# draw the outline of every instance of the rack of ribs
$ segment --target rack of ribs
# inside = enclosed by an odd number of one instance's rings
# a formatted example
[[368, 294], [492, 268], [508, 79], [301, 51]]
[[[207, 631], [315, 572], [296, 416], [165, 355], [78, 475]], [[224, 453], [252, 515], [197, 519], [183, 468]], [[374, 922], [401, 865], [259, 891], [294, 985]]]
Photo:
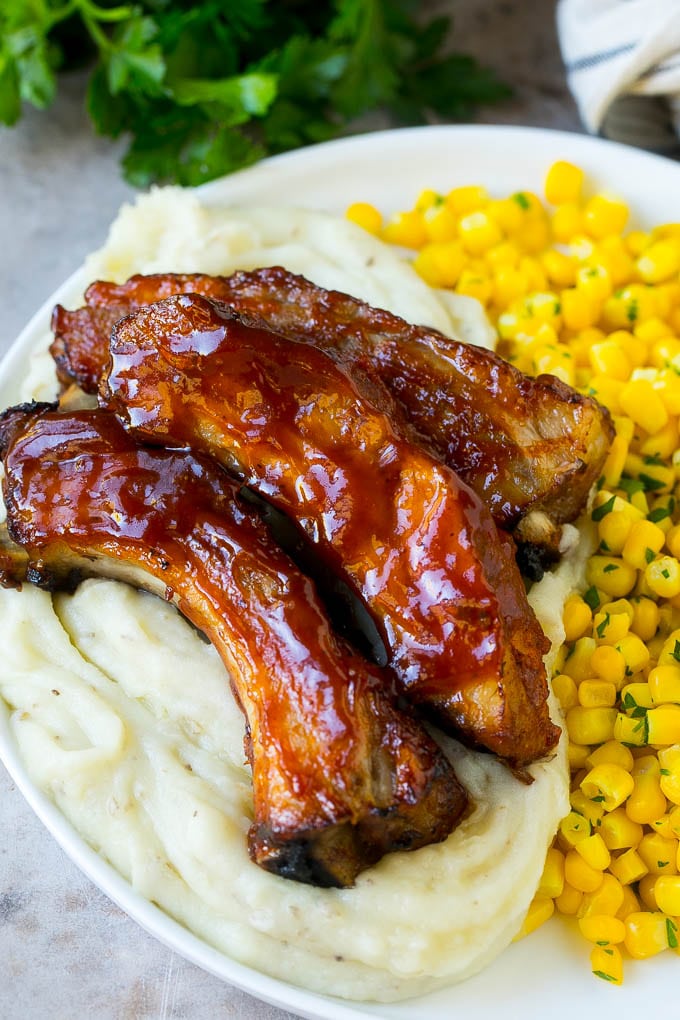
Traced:
[[600, 472], [614, 432], [608, 412], [592, 398], [582, 395], [553, 376], [528, 377], [490, 351], [451, 339], [435, 330], [407, 323], [390, 313], [369, 306], [345, 294], [325, 290], [277, 266], [223, 277], [198, 274], [136, 275], [122, 285], [96, 281], [86, 291], [86, 306], [74, 312], [57, 305], [53, 317], [54, 340], [51, 348], [62, 383], [74, 382], [93, 394], [108, 360], [110, 333], [117, 320], [134, 310], [175, 294], [193, 292], [220, 301], [251, 322], [302, 342], [314, 344], [341, 361], [376, 371], [422, 439], [482, 498], [501, 527], [515, 529], [520, 540], [550, 545], [560, 533], [553, 527], [578, 517]]
[[36, 404], [10, 409], [0, 417], [0, 437], [8, 531], [0, 545], [0, 583], [11, 587], [27, 579], [48, 588], [71, 587], [82, 577], [100, 574], [124, 580], [174, 602], [187, 619], [212, 640], [228, 671], [234, 693], [246, 717], [246, 754], [252, 767], [255, 817], [248, 836], [250, 856], [261, 866], [281, 876], [318, 885], [350, 886], [358, 873], [392, 850], [413, 849], [446, 838], [466, 807], [466, 796], [440, 747], [412, 715], [398, 707], [390, 674], [366, 663], [332, 633], [312, 584], [276, 545], [262, 521], [238, 496], [238, 488], [212, 460], [185, 452], [137, 446], [112, 414], [100, 410], [63, 412]]
[[372, 373], [367, 375], [353, 362], [343, 365], [318, 348], [242, 322], [231, 309], [193, 293], [169, 298], [131, 314], [113, 327], [109, 368], [102, 381], [100, 398], [138, 441], [205, 452], [291, 518], [313, 546], [316, 557], [344, 579], [371, 613], [407, 697], [445, 729], [520, 766], [552, 751], [560, 734], [549, 718], [543, 656], [548, 643], [529, 606], [509, 535], [499, 531], [484, 503], [453, 471], [413, 440], [396, 404]]

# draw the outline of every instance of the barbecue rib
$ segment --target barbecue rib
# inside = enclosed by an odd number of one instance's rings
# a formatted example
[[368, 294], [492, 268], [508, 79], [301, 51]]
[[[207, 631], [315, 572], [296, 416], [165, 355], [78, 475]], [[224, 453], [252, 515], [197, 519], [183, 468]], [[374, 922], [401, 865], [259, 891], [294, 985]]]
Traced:
[[317, 348], [239, 322], [231, 310], [192, 293], [167, 299], [133, 313], [113, 327], [110, 374], [102, 380], [101, 399], [139, 440], [171, 446], [188, 446], [210, 454], [281, 510], [289, 514], [313, 544], [319, 559], [345, 580], [369, 608], [409, 699], [426, 709], [443, 726], [519, 765], [553, 749], [560, 731], [549, 720], [543, 655], [548, 644], [530, 608], [514, 561], [512, 539], [498, 531], [485, 505], [452, 471], [408, 438], [398, 425], [399, 413], [386, 392], [355, 368], [350, 373]]
[[186, 617], [212, 639], [230, 674], [233, 690], [246, 715], [246, 750], [252, 766], [255, 813], [248, 840], [251, 857], [263, 867], [282, 876], [319, 885], [351, 886], [357, 873], [394, 849], [411, 849], [446, 838], [463, 811], [467, 799], [442, 751], [417, 720], [397, 709], [388, 676], [363, 661], [331, 633], [312, 586], [275, 545], [262, 522], [238, 501], [237, 488], [212, 461], [180, 452], [137, 448], [113, 415], [98, 410], [60, 414], [37, 404], [6, 411], [0, 420], [0, 447], [5, 465], [4, 491], [11, 539], [0, 550], [0, 581], [7, 586], [28, 579], [47, 587], [72, 584], [81, 575], [102, 574], [122, 579], [173, 600]]
[[[480, 496], [501, 526], [513, 527], [532, 510], [544, 511], [555, 525], [575, 518], [585, 504], [591, 485], [597, 480], [614, 432], [608, 412], [592, 399], [581, 395], [550, 374], [529, 378], [493, 353], [446, 337], [435, 330], [410, 325], [390, 313], [375, 309], [343, 293], [326, 291], [280, 268], [268, 268], [224, 278], [200, 274], [135, 276], [122, 285], [97, 281], [86, 290], [86, 307], [72, 313], [57, 305], [53, 318], [54, 341], [51, 348], [62, 383], [75, 381], [86, 390], [94, 393], [107, 360], [110, 332], [116, 320], [133, 310], [178, 293], [195, 292], [225, 303], [255, 324], [311, 344], [365, 367], [372, 366], [398, 401], [411, 423], [436, 451]], [[525, 539], [535, 540], [527, 524]]]

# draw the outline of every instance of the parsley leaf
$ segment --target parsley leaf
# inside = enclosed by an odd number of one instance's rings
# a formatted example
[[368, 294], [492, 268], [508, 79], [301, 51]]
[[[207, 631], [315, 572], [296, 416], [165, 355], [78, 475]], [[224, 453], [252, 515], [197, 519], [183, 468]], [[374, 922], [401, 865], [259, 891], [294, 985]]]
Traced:
[[129, 182], [143, 187], [154, 181], [195, 184], [248, 165], [261, 157], [339, 135], [354, 118], [382, 108], [400, 123], [422, 123], [435, 116], [453, 119], [468, 117], [477, 103], [492, 102], [510, 94], [508, 88], [470, 56], [442, 52], [452, 23], [447, 16], [424, 22], [413, 16], [416, 6], [407, 0], [336, 0], [326, 4], [305, 0], [280, 5], [266, 0], [244, 0], [230, 5], [217, 0], [137, 0], [134, 4], [86, 0], [5, 0], [0, 6], [0, 123], [15, 124], [25, 102], [44, 109], [53, 101], [61, 70], [82, 65], [84, 55], [93, 64], [86, 105], [97, 133], [114, 137], [127, 134], [131, 141], [122, 166]]

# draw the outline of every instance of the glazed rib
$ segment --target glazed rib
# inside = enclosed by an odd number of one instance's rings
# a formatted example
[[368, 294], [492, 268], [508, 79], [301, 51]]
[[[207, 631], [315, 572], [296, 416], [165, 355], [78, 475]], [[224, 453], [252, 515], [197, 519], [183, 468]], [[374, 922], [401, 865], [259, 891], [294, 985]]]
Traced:
[[88, 288], [85, 308], [70, 313], [57, 305], [53, 321], [55, 339], [52, 348], [62, 382], [76, 381], [89, 392], [94, 392], [108, 357], [108, 341], [113, 323], [125, 313], [174, 294], [194, 292], [223, 302], [255, 323], [300, 341], [311, 343], [358, 365], [376, 370], [419, 433], [486, 503], [501, 526], [513, 527], [531, 511], [543, 511], [555, 525], [574, 519], [584, 506], [590, 489], [599, 476], [614, 431], [607, 411], [591, 398], [583, 396], [553, 376], [528, 377], [491, 352], [446, 337], [435, 330], [409, 325], [399, 318], [338, 292], [329, 292], [278, 267], [222, 277], [199, 274], [135, 276], [122, 285], [97, 281]]
[[465, 807], [466, 797], [442, 751], [417, 720], [397, 709], [388, 675], [364, 662], [331, 633], [313, 587], [276, 546], [261, 521], [238, 500], [236, 487], [212, 461], [180, 452], [137, 448], [113, 415], [98, 410], [63, 414], [35, 405], [6, 411], [0, 423], [0, 441], [5, 467], [4, 491], [11, 539], [0, 551], [0, 579], [5, 586], [28, 579], [46, 586], [72, 585], [82, 575], [102, 574], [129, 581], [175, 602], [182, 613], [213, 641], [229, 672], [233, 689], [246, 717], [246, 750], [253, 772], [254, 820], [249, 835], [250, 855], [259, 865], [282, 876], [319, 885], [351, 886], [357, 873], [393, 849], [411, 849], [446, 838]]
[[485, 505], [452, 471], [404, 435], [397, 424], [399, 415], [388, 394], [357, 370], [347, 371], [319, 349], [240, 322], [229, 309], [193, 294], [167, 299], [133, 313], [113, 327], [110, 374], [102, 380], [101, 399], [139, 440], [171, 446], [186, 446], [208, 453], [294, 520], [313, 545], [318, 558], [348, 583], [369, 608], [407, 695], [447, 729], [520, 765], [550, 751], [560, 733], [549, 719], [543, 655], [548, 643], [531, 611], [514, 561], [512, 539], [498, 531]]

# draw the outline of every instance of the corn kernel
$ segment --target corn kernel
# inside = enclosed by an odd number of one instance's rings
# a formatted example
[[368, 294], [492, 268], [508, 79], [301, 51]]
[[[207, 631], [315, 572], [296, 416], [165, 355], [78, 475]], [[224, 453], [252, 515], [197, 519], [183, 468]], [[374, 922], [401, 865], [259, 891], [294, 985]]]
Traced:
[[656, 882], [659, 876], [655, 874], [647, 874], [638, 882], [638, 893], [641, 903], [647, 910], [656, 911], [659, 909], [655, 893]]
[[577, 686], [573, 678], [565, 674], [559, 674], [552, 679], [552, 687], [555, 694], [559, 701], [563, 711], [565, 712], [578, 703], [578, 699]]
[[666, 915], [660, 912], [641, 911], [629, 915], [624, 922], [626, 927], [625, 946], [631, 956], [636, 959], [643, 959], [654, 955], [668, 948], [668, 938], [666, 922]]
[[645, 579], [650, 589], [661, 598], [671, 599], [680, 593], [680, 564], [675, 557], [667, 556], [662, 556], [648, 564], [645, 570]]
[[625, 352], [614, 342], [610, 340], [606, 340], [600, 343], [592, 344], [589, 353], [590, 362], [593, 372], [606, 375], [613, 379], [623, 382], [629, 380], [633, 366]]
[[680, 662], [680, 628], [672, 632], [665, 641], [661, 651], [658, 657], [658, 665], [678, 665]]
[[572, 809], [585, 817], [590, 823], [595, 830], [600, 825], [605, 812], [603, 804], [591, 800], [579, 789], [571, 790], [570, 797], [570, 802]]
[[382, 238], [389, 243], [409, 248], [419, 249], [427, 242], [427, 235], [422, 214], [416, 210], [396, 213], [384, 226], [382, 232]]
[[481, 304], [486, 305], [490, 300], [493, 288], [491, 280], [489, 276], [472, 270], [464, 269], [461, 273], [456, 288], [457, 293], [476, 298]]
[[564, 856], [559, 849], [552, 847], [547, 850], [545, 865], [537, 889], [536, 895], [540, 897], [548, 897], [554, 899], [562, 893], [564, 886]]
[[625, 887], [609, 872], [605, 872], [602, 877], [602, 881], [598, 888], [591, 892], [584, 893], [578, 912], [579, 917], [599, 915], [619, 916], [619, 911], [625, 897]]
[[618, 711], [614, 708], [588, 708], [578, 705], [569, 710], [566, 719], [568, 733], [571, 740], [576, 744], [585, 745], [602, 743], [613, 738], [614, 734], [614, 726]]
[[382, 215], [376, 207], [368, 203], [362, 202], [357, 202], [350, 205], [346, 211], [346, 218], [353, 222], [371, 234], [378, 235], [381, 231], [383, 219]]
[[456, 241], [425, 244], [412, 263], [414, 268], [418, 273], [431, 287], [454, 287], [459, 278], [465, 261], [462, 246]]
[[655, 875], [676, 875], [678, 870], [676, 861], [677, 855], [678, 841], [673, 838], [667, 838], [657, 832], [651, 832], [644, 835], [637, 848], [638, 853], [647, 867], [649, 873]]
[[[680, 805], [680, 743], [665, 748], [661, 748], [658, 752], [658, 759], [660, 768], [659, 775], [659, 781], [661, 792], [672, 804]], [[674, 821], [680, 821], [680, 812], [671, 812], [670, 822], [672, 827]]]
[[450, 242], [456, 238], [458, 231], [458, 224], [457, 217], [441, 198], [423, 212], [425, 229], [429, 241], [436, 243]]
[[[643, 759], [637, 759], [634, 769], [634, 788], [626, 803], [625, 808], [629, 818], [641, 824], [651, 824], [658, 818], [666, 812], [667, 804], [666, 799], [661, 790], [659, 772], [659, 767], [657, 759], [650, 756]], [[646, 763], [643, 769], [642, 764]]]
[[592, 610], [579, 595], [573, 594], [566, 600], [563, 612], [563, 622], [565, 630], [565, 641], [574, 641], [585, 634], [590, 628], [592, 621]]
[[622, 886], [623, 896], [621, 905], [616, 914], [618, 918], [624, 921], [629, 914], [639, 911], [641, 905], [635, 892], [630, 885]]
[[[588, 761], [588, 765], [592, 768], [599, 765], [608, 764], [615, 765], [627, 772], [631, 771], [634, 761], [633, 756], [627, 747], [615, 740], [611, 740], [601, 745], [594, 750], [589, 757]], [[607, 808], [607, 810], [612, 810], [612, 808]]]
[[630, 626], [630, 620], [626, 615], [618, 613], [611, 613], [603, 608], [601, 611], [595, 614], [593, 621], [594, 635], [599, 642], [611, 645], [617, 645], [623, 638], [627, 636]]
[[471, 212], [477, 210], [483, 209], [488, 204], [489, 198], [487, 190], [483, 187], [474, 185], [454, 188], [445, 197], [445, 202], [452, 210], [456, 214], [460, 216]]
[[567, 243], [573, 237], [581, 233], [584, 228], [584, 219], [581, 207], [576, 202], [565, 202], [559, 204], [552, 216], [551, 223], [554, 238], [561, 243]]
[[609, 645], [601, 645], [593, 651], [590, 661], [590, 667], [593, 673], [602, 679], [611, 683], [619, 690], [625, 677], [626, 663], [622, 654], [619, 650]]
[[624, 686], [621, 691], [621, 701], [622, 707], [626, 712], [630, 713], [635, 717], [639, 717], [644, 714], [639, 710], [653, 708], [653, 701], [650, 687], [648, 683], [642, 682], [633, 682]]
[[458, 224], [458, 233], [467, 251], [474, 255], [479, 255], [501, 242], [503, 238], [501, 229], [492, 217], [486, 211], [479, 210], [463, 215]]
[[588, 264], [580, 267], [576, 273], [576, 287], [595, 301], [603, 301], [612, 294], [613, 286], [609, 273], [604, 266], [596, 264]]
[[[602, 470], [605, 483], [609, 487], [616, 487], [620, 480], [624, 468], [629, 446], [629, 442], [623, 437], [617, 434], [613, 440]], [[622, 532], [620, 547], [616, 548], [607, 540], [610, 551], [617, 553], [621, 551], [632, 522], [622, 515], [608, 515], [613, 518], [611, 522], [617, 532]], [[616, 538], [617, 544], [620, 539]], [[601, 539], [605, 536], [601, 534]]]
[[592, 950], [590, 959], [592, 971], [594, 975], [615, 985], [621, 985], [623, 980], [623, 959], [620, 951], [616, 945], [601, 946], [597, 945]]
[[647, 741], [646, 736], [646, 721], [644, 717], [640, 718], [632, 718], [620, 712], [617, 715], [614, 726], [614, 738], [624, 744], [635, 747], [640, 747], [646, 745]]
[[677, 274], [680, 269], [680, 247], [676, 241], [670, 240], [660, 240], [649, 246], [637, 260], [636, 265], [639, 274], [645, 283], [658, 284]]
[[616, 598], [626, 596], [632, 591], [637, 577], [635, 568], [619, 558], [600, 555], [594, 555], [589, 558], [586, 568], [586, 578], [588, 585], [593, 585], [602, 590], [608, 595]]
[[554, 904], [551, 898], [535, 896], [528, 909], [527, 914], [519, 931], [514, 937], [513, 941], [517, 941], [534, 931], [549, 919], [554, 912]]
[[665, 544], [665, 534], [658, 526], [650, 521], [642, 519], [633, 523], [622, 551], [622, 557], [627, 564], [643, 571]]
[[640, 880], [647, 872], [646, 866], [635, 849], [633, 848], [626, 851], [616, 858], [612, 859], [609, 870], [624, 886]]
[[578, 842], [574, 848], [587, 864], [596, 871], [604, 871], [608, 868], [611, 859], [609, 851], [599, 833], [594, 833], [585, 839]]
[[561, 913], [568, 916], [575, 916], [578, 912], [584, 895], [581, 891], [576, 889], [565, 882], [562, 893], [554, 900], [557, 910]]
[[[640, 453], [647, 458], [657, 458], [670, 459], [678, 444], [679, 434], [677, 420], [669, 419], [668, 423], [660, 430], [653, 435], [649, 436], [640, 443]], [[659, 387], [658, 391], [667, 410], [669, 410], [663, 391]]]
[[617, 643], [615, 647], [621, 652], [626, 663], [627, 675], [633, 675], [646, 668], [650, 659], [649, 650], [636, 634], [629, 633]]
[[568, 763], [571, 771], [573, 772], [584, 767], [586, 763], [591, 749], [586, 745], [581, 745], [569, 739], [567, 750]]
[[606, 814], [602, 820], [599, 831], [605, 844], [610, 851], [633, 848], [637, 847], [644, 833], [642, 825], [631, 820], [626, 813], [624, 807], [619, 807]]
[[669, 915], [680, 916], [680, 876], [675, 875], [669, 876], [664, 875], [657, 878], [654, 891], [655, 897], [659, 910]]
[[546, 200], [554, 205], [560, 205], [569, 202], [575, 203], [579, 201], [584, 177], [583, 171], [578, 167], [566, 161], [560, 160], [552, 164], [547, 173], [544, 187]]
[[595, 891], [602, 884], [603, 876], [602, 870], [594, 868], [574, 849], [567, 852], [565, 859], [565, 880], [572, 886], [586, 893]]
[[622, 232], [628, 218], [628, 207], [620, 200], [614, 196], [604, 193], [600, 193], [592, 197], [585, 207], [584, 213], [585, 227], [593, 238], [601, 238], [610, 234], [617, 234]]
[[640, 598], [638, 597], [631, 600], [634, 613], [633, 621], [631, 625], [631, 630], [642, 640], [646, 642], [655, 636], [659, 622], [659, 611], [655, 602], [649, 598]]
[[613, 916], [604, 914], [586, 916], [579, 919], [579, 927], [582, 935], [589, 941], [602, 945], [617, 944], [623, 942], [626, 930], [624, 922]]
[[680, 742], [680, 705], [664, 705], [651, 709], [647, 714], [647, 740], [650, 745], [668, 745]]
[[554, 285], [560, 288], [570, 287], [576, 282], [576, 264], [570, 257], [565, 254], [554, 249], [549, 249], [543, 253], [540, 260], [549, 281]]
[[570, 811], [568, 815], [560, 822], [559, 831], [560, 840], [567, 849], [573, 848], [578, 842], [590, 836], [591, 832], [591, 827], [589, 822], [582, 816], [574, 811]]
[[560, 302], [564, 325], [570, 330], [579, 331], [596, 324], [600, 316], [601, 302], [593, 299], [590, 295], [574, 287], [563, 289], [560, 294]]
[[579, 702], [583, 707], [590, 708], [613, 707], [616, 702], [617, 689], [613, 683], [601, 680], [585, 680], [578, 686], [578, 696]]
[[577, 640], [568, 655], [563, 665], [563, 671], [573, 678], [577, 683], [588, 678], [592, 675], [590, 662], [592, 655], [596, 647], [596, 643], [593, 638], [586, 636]]
[[640, 255], [650, 243], [651, 239], [649, 234], [640, 230], [635, 230], [628, 233], [624, 240], [627, 248], [635, 256]]
[[634, 781], [632, 776], [619, 765], [611, 763], [604, 762], [593, 767], [580, 784], [582, 792], [591, 799], [601, 801], [608, 813], [623, 804], [634, 788]]
[[499, 200], [491, 200], [486, 207], [486, 211], [494, 220], [505, 234], [514, 235], [520, 230], [523, 225], [525, 217], [525, 212], [513, 198], [507, 198]]

